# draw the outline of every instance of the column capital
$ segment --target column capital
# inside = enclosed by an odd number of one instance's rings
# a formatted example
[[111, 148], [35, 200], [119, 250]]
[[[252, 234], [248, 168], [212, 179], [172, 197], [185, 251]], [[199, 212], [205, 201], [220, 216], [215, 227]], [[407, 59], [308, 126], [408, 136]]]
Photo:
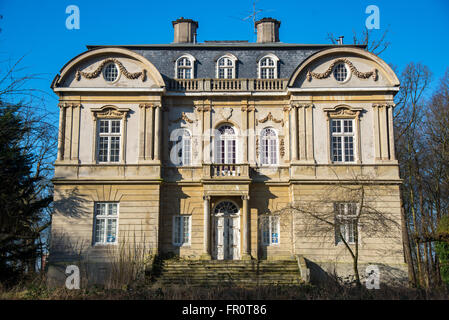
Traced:
[[141, 103], [140, 105], [139, 103], [139, 108], [151, 108], [155, 105], [152, 103]]
[[58, 104], [58, 107], [62, 109], [63, 108], [74, 108], [81, 107], [81, 104], [79, 103], [68, 103], [62, 102]]
[[203, 195], [203, 200], [208, 201], [210, 201], [210, 197], [211, 199], [210, 195]]
[[249, 195], [242, 195], [241, 198], [243, 200], [249, 200], [250, 199]]

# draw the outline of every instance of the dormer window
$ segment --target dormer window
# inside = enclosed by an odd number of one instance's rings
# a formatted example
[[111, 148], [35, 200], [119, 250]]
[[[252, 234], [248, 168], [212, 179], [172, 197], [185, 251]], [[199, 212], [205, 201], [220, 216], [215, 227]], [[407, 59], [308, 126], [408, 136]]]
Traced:
[[175, 69], [175, 78], [180, 79], [193, 79], [194, 77], [194, 65], [195, 59], [193, 56], [189, 55], [183, 55], [176, 60]]
[[271, 54], [261, 58], [259, 61], [259, 68], [258, 72], [260, 80], [261, 79], [277, 79], [278, 77], [278, 72], [277, 67], [279, 59], [275, 56]]
[[339, 82], [344, 82], [348, 79], [349, 75], [349, 72], [347, 67], [345, 63], [338, 63], [334, 68], [334, 75], [335, 79]]
[[235, 66], [237, 59], [235, 56], [229, 54], [222, 57], [217, 60], [217, 78], [222, 79], [231, 79], [235, 78]]
[[104, 68], [103, 73], [104, 79], [108, 82], [114, 82], [118, 79], [119, 75], [119, 70], [116, 65], [115, 63], [108, 63]]

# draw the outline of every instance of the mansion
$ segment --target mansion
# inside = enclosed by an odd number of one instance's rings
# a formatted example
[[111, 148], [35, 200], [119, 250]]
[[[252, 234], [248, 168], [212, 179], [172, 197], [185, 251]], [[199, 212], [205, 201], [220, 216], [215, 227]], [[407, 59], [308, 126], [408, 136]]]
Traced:
[[[399, 273], [406, 273], [402, 242], [399, 167], [395, 156], [393, 122], [394, 95], [400, 90], [398, 78], [388, 64], [361, 45], [299, 44], [281, 43], [279, 37], [280, 22], [269, 17], [256, 22], [257, 42], [237, 41], [197, 41], [198, 21], [181, 18], [173, 22], [174, 42], [169, 44], [125, 45], [116, 46], [88, 45], [86, 51], [67, 61], [50, 86], [59, 98], [59, 124], [58, 151], [53, 181], [55, 208], [52, 224], [52, 243], [50, 251], [50, 269], [60, 265], [75, 264], [81, 253], [95, 263], [108, 261], [104, 250], [124, 243], [142, 246], [155, 254], [168, 254], [190, 260], [291, 260], [301, 256], [310, 264], [329, 272], [351, 273], [352, 259], [346, 246], [359, 246], [359, 263], [377, 264]], [[370, 230], [353, 221], [368, 202], [371, 209], [385, 214], [392, 223], [388, 231], [376, 226]], [[325, 209], [333, 213], [327, 230], [307, 221], [317, 212]], [[351, 198], [345, 188], [364, 186], [363, 198]]]

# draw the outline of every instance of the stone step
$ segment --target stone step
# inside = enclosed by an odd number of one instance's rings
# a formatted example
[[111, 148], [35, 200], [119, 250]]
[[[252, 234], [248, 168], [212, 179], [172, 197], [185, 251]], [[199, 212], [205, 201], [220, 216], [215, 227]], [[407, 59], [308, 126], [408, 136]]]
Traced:
[[202, 286], [239, 285], [250, 286], [273, 285], [298, 285], [302, 283], [298, 266], [296, 261], [248, 261], [244, 260], [224, 261], [213, 260], [209, 261], [200, 260], [196, 261], [182, 260], [166, 260], [161, 264], [162, 268], [161, 273], [158, 279], [159, 283], [166, 285], [175, 284], [183, 285]]

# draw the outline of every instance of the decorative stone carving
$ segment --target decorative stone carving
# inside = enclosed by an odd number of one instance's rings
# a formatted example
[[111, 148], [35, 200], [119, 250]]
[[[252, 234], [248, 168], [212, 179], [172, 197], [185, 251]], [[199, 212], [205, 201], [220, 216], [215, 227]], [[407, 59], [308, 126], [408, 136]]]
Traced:
[[178, 119], [173, 120], [169, 121], [172, 123], [176, 123], [182, 121], [182, 120], [188, 123], [192, 123], [195, 121], [188, 118], [188, 117], [185, 112], [182, 112], [181, 118], [180, 116]]
[[81, 104], [77, 103], [59, 103], [58, 106], [60, 108], [76, 108], [81, 106]]
[[321, 73], [317, 73], [309, 71], [308, 69], [307, 76], [307, 80], [310, 81], [312, 80], [312, 77], [318, 79], [324, 79], [330, 76], [334, 67], [337, 63], [343, 62], [347, 64], [349, 67], [352, 73], [356, 75], [359, 78], [363, 79], [367, 79], [371, 77], [373, 77], [374, 81], [378, 81], [378, 73], [377, 69], [373, 69], [372, 71], [366, 72], [361, 72], [357, 70], [357, 69], [348, 58], [340, 58], [334, 60], [325, 72]]
[[386, 107], [395, 107], [395, 104], [393, 103], [384, 103], [378, 104], [380, 103], [375, 103], [371, 106], [374, 108], [379, 107], [377, 108]]
[[264, 123], [269, 120], [270, 120], [276, 123], [281, 123], [281, 126], [284, 126], [284, 120], [280, 119], [280, 120], [273, 117], [273, 116], [270, 111], [267, 116], [265, 118], [255, 121], [258, 123]]
[[341, 105], [333, 108], [324, 108], [323, 111], [327, 113], [327, 117], [330, 118], [354, 118], [358, 119], [360, 114], [363, 109], [362, 108], [358, 108], [350, 107], [345, 105]]
[[116, 64], [120, 70], [121, 74], [123, 74], [126, 78], [134, 80], [135, 79], [142, 78], [143, 83], [146, 79], [146, 71], [144, 68], [141, 72], [131, 73], [127, 71], [127, 70], [120, 61], [114, 58], [110, 58], [103, 60], [97, 68], [92, 72], [85, 72], [78, 70], [76, 72], [76, 80], [80, 82], [82, 76], [87, 79], [93, 79], [98, 77], [101, 73], [103, 69], [107, 64], [112, 62]]
[[127, 114], [130, 110], [127, 108], [118, 108], [114, 106], [104, 106], [104, 107], [97, 109], [95, 108], [91, 109], [92, 114], [94, 121], [98, 118], [109, 119], [115, 119], [126, 118]]
[[280, 141], [280, 156], [283, 158], [285, 154], [284, 138], [281, 138]]
[[196, 110], [199, 112], [206, 112], [211, 110], [211, 107], [209, 106], [200, 106], [196, 107]]
[[220, 112], [218, 112], [221, 117], [226, 120], [229, 120], [232, 116], [233, 109], [228, 107], [224, 108], [223, 108], [218, 111]]
[[256, 156], [258, 159], [259, 155], [259, 136], [256, 136]]

